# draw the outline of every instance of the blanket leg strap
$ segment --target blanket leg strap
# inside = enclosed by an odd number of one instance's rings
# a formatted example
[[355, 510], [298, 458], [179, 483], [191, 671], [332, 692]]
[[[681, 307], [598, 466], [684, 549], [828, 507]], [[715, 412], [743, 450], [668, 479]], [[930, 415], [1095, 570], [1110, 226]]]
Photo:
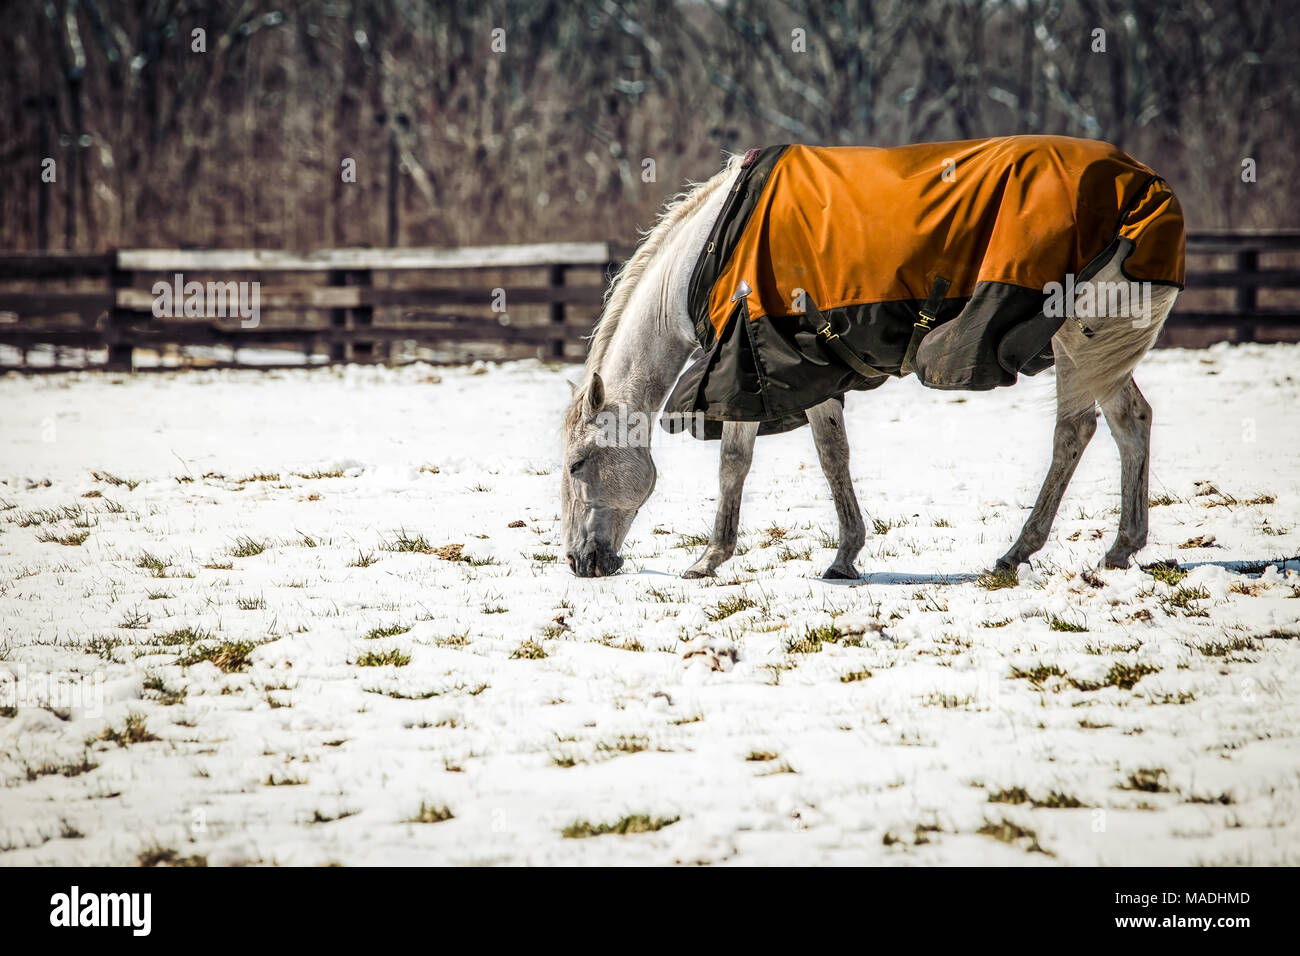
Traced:
[[866, 363], [860, 355], [846, 343], [832, 327], [831, 323], [810, 300], [805, 300], [808, 313], [819, 322], [820, 326], [817, 330], [818, 337], [850, 368], [858, 374], [867, 379], [875, 379], [888, 377], [888, 373]]
[[911, 336], [900, 370], [901, 377], [915, 372], [915, 360], [920, 343], [934, 327], [939, 309], [950, 286], [950, 280], [942, 277], [936, 277], [930, 294], [920, 311]]

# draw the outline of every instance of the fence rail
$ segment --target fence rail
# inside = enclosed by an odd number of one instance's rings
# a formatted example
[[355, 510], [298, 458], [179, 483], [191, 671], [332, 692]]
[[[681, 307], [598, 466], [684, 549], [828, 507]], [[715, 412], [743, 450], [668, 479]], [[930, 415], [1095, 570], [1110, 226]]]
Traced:
[[[388, 361], [397, 342], [437, 349], [459, 348], [462, 358], [478, 345], [577, 361], [585, 355], [584, 338], [598, 312], [608, 280], [627, 249], [607, 243], [566, 243], [448, 248], [335, 249], [301, 254], [269, 250], [128, 249], [105, 253], [0, 253], [0, 341], [20, 368], [28, 367], [29, 354], [43, 350], [106, 355], [106, 369], [133, 369], [136, 350], [175, 351], [195, 347], [226, 348], [237, 365], [241, 349], [291, 349], [305, 354], [301, 361]], [[1159, 344], [1203, 345], [1215, 341], [1300, 340], [1300, 238], [1300, 231], [1198, 233], [1188, 237], [1188, 286]], [[186, 282], [257, 282], [260, 309], [272, 315], [255, 327], [244, 327], [239, 317], [154, 317], [154, 282], [171, 282], [179, 272]], [[1287, 261], [1261, 267], [1261, 257], [1273, 255]]]

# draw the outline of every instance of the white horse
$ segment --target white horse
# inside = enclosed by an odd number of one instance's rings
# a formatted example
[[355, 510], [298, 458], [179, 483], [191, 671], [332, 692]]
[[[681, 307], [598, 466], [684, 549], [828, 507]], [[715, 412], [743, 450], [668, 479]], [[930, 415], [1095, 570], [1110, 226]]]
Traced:
[[[732, 183], [740, 173], [741, 157], [733, 157], [718, 174], [674, 199], [616, 277], [591, 344], [584, 375], [565, 418], [562, 484], [562, 533], [570, 570], [582, 577], [614, 575], [624, 563], [619, 553], [633, 520], [654, 490], [656, 475], [646, 428], [644, 441], [610, 441], [609, 421], [652, 422], [698, 344], [688, 312], [688, 284]], [[1148, 475], [1151, 408], [1132, 379], [1133, 368], [1154, 343], [1178, 293], [1175, 287], [1159, 284], [1151, 292], [1149, 321], [1136, 323], [1121, 315], [1090, 322], [1090, 336], [1074, 322], [1066, 321], [1052, 339], [1058, 407], [1051, 464], [1035, 504], [1015, 544], [995, 563], [998, 570], [1014, 570], [1043, 546], [1077, 462], [1096, 429], [1096, 405], [1104, 412], [1120, 452], [1122, 500], [1117, 537], [1105, 556], [1106, 567], [1127, 567], [1131, 556], [1146, 544], [1148, 529]], [[832, 399], [806, 410], [821, 465], [829, 482], [839, 521], [839, 547], [825, 578], [858, 579], [854, 562], [865, 542], [865, 527], [850, 475], [849, 450], [839, 401]], [[751, 463], [758, 423], [727, 421], [722, 431], [719, 502], [714, 528], [705, 552], [682, 576], [689, 578], [709, 576], [735, 552], [742, 488]], [[1093, 277], [1097, 283], [1126, 281], [1119, 263], [1111, 260]]]

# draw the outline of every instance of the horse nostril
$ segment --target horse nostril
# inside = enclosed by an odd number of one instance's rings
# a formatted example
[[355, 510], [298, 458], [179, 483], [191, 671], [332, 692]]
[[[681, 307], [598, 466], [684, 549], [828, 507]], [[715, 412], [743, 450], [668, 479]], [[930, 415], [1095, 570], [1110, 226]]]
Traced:
[[567, 554], [567, 563], [571, 571], [575, 570], [576, 566], [576, 557], [572, 554]]

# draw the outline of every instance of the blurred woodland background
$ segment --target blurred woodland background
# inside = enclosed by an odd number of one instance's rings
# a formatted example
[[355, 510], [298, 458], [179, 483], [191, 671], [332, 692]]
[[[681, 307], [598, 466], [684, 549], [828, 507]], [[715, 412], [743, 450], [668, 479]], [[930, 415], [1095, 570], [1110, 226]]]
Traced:
[[[664, 198], [717, 170], [724, 152], [777, 142], [880, 145], [1030, 132], [1105, 138], [1155, 168], [1175, 186], [1193, 229], [1298, 226], [1292, 182], [1300, 147], [1300, 86], [1295, 79], [1300, 27], [1294, 0], [831, 0], [14, 0], [5, 4], [0, 44], [0, 248], [100, 250], [115, 246], [312, 248], [352, 245], [445, 245], [585, 239], [634, 241], [633, 226], [648, 227]], [[55, 159], [56, 182], [42, 183], [42, 159]], [[356, 183], [342, 181], [341, 163], [355, 159]], [[1256, 182], [1242, 182], [1246, 159], [1254, 160]], [[195, 29], [204, 31], [204, 52], [195, 52]]]

